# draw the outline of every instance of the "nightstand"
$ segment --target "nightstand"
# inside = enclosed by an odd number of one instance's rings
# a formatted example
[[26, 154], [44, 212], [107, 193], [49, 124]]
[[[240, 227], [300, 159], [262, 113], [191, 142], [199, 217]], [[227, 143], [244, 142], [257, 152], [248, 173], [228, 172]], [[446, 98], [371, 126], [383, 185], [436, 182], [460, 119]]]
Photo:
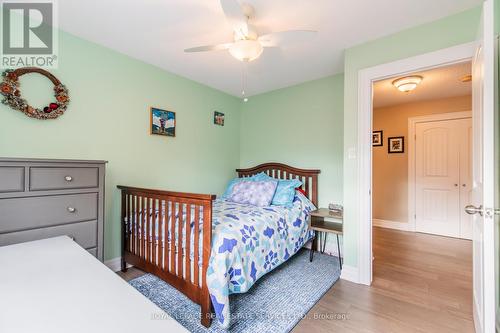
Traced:
[[342, 263], [340, 247], [339, 236], [343, 235], [343, 212], [335, 212], [325, 208], [321, 208], [311, 212], [309, 222], [310, 228], [316, 232], [312, 242], [310, 253], [310, 261], [312, 261], [317, 242], [319, 237], [320, 252], [324, 253], [326, 244], [327, 234], [331, 233], [336, 235], [338, 254], [340, 269], [342, 269]]

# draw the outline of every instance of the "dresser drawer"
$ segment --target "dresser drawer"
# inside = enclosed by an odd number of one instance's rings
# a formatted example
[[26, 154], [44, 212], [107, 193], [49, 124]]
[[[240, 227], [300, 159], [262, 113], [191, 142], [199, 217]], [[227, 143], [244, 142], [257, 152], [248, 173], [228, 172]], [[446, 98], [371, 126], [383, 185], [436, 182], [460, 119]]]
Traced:
[[30, 167], [30, 185], [29, 187], [31, 191], [46, 190], [55, 190], [68, 189], [87, 188], [98, 187], [99, 169], [92, 167]]
[[83, 222], [36, 229], [0, 234], [0, 246], [4, 246], [19, 243], [37, 240], [60, 236], [66, 235], [72, 237], [78, 244], [84, 248], [91, 248], [97, 246], [97, 221], [86, 221], [88, 222]]
[[23, 192], [25, 184], [25, 167], [20, 167], [0, 166], [0, 193], [11, 192]]
[[86, 194], [64, 195], [34, 197], [16, 198], [0, 199], [0, 233], [25, 230], [76, 222], [93, 220], [97, 220], [98, 193], [88, 193]]

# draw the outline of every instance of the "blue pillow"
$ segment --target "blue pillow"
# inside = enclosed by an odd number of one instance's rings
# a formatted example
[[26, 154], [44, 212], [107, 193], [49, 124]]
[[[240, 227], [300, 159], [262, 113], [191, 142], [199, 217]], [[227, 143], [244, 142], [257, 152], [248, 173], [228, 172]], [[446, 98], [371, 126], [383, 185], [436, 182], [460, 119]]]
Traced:
[[278, 185], [271, 204], [278, 206], [284, 206], [288, 207], [293, 205], [293, 201], [295, 196], [295, 189], [303, 184], [301, 181], [297, 179], [285, 180], [272, 178], [263, 172], [253, 176], [256, 181], [274, 180], [278, 180]]
[[244, 181], [254, 181], [259, 180], [255, 178], [259, 175], [254, 175], [254, 176], [243, 178], [235, 178], [231, 180], [227, 186], [225, 191], [221, 198], [228, 198], [231, 194], [234, 186], [238, 183]]

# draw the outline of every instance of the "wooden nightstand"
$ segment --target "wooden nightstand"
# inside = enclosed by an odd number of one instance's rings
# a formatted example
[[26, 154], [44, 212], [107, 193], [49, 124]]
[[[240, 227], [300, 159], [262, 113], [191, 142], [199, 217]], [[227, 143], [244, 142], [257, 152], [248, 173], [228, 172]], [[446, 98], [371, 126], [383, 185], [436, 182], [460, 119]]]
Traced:
[[342, 263], [339, 238], [339, 235], [343, 236], [343, 216], [342, 212], [334, 212], [324, 208], [319, 209], [311, 212], [309, 223], [310, 228], [316, 232], [312, 242], [310, 254], [310, 261], [312, 261], [314, 252], [317, 245], [317, 239], [316, 234], [320, 237], [320, 252], [324, 253], [326, 244], [327, 234], [332, 233], [336, 235], [340, 269], [342, 269]]

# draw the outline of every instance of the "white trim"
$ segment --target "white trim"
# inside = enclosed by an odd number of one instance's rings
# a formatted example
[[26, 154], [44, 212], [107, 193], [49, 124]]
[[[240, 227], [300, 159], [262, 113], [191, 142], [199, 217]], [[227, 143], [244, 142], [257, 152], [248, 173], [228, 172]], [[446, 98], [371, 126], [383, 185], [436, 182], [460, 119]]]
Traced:
[[391, 229], [405, 231], [411, 231], [411, 232], [415, 231], [410, 224], [410, 223], [406, 222], [402, 222], [386, 220], [376, 219], [372, 219], [372, 225], [378, 227], [386, 228]]
[[[483, 61], [481, 70], [483, 78], [478, 82], [482, 83], [482, 119], [480, 119], [482, 128], [482, 145], [480, 153], [482, 154], [482, 203], [485, 209], [493, 209], [495, 194], [495, 159], [495, 138], [494, 134], [495, 110], [495, 65], [494, 6], [493, 0], [484, 0], [483, 5], [483, 13], [479, 36], [481, 42]], [[495, 332], [495, 297], [498, 291], [496, 287], [495, 278], [495, 229], [493, 216], [487, 214], [482, 218], [483, 228], [482, 239], [473, 239], [474, 243], [482, 247], [482, 262], [477, 264], [478, 255], [474, 257], [473, 272], [477, 266], [482, 270], [483, 288], [482, 313], [478, 313], [482, 318], [480, 325], [483, 332]], [[473, 289], [473, 294], [479, 291]]]
[[408, 144], [408, 221], [410, 224], [411, 231], [416, 231], [416, 221], [415, 216], [416, 212], [415, 193], [416, 178], [415, 159], [415, 146], [416, 124], [419, 123], [437, 121], [472, 118], [472, 111], [464, 111], [462, 112], [452, 112], [412, 117], [408, 118], [408, 136], [407, 140]]
[[356, 198], [358, 212], [357, 221], [359, 221], [358, 232], [358, 266], [360, 283], [370, 285], [372, 280], [372, 239], [371, 198], [372, 148], [371, 140], [373, 107], [372, 102], [372, 82], [392, 77], [404, 75], [413, 72], [435, 68], [471, 60], [478, 42], [472, 42], [437, 51], [365, 69], [359, 71], [358, 76], [357, 147], [358, 151], [357, 176], [358, 182]]
[[473, 297], [473, 320], [475, 331], [477, 333], [483, 333], [482, 324], [481, 326], [482, 320], [482, 318], [480, 318], [478, 313], [477, 310], [479, 308], [475, 297]]
[[356, 283], [359, 283], [359, 273], [358, 268], [353, 266], [343, 265], [340, 278], [341, 279]]
[[[500, 68], [499, 55], [500, 35], [497, 35], [495, 41], [495, 57], [496, 61], [495, 63], [496, 67], [495, 72], [495, 82], [497, 82], [497, 85], [495, 91], [495, 101], [496, 109], [495, 111], [498, 116], [499, 112], [499, 95], [500, 91], [499, 90]], [[495, 319], [496, 317], [496, 328], [497, 332], [500, 332], [500, 304], [497, 304]], [[498, 11], [500, 8], [497, 8], [495, 4], [495, 9]], [[497, 259], [496, 262], [498, 262]], [[498, 289], [497, 292], [498, 294]]]
[[[104, 265], [105, 265], [114, 272], [117, 272], [121, 270], [121, 257], [117, 257], [112, 259], [104, 261]], [[134, 267], [131, 265], [127, 264], [127, 268]]]

